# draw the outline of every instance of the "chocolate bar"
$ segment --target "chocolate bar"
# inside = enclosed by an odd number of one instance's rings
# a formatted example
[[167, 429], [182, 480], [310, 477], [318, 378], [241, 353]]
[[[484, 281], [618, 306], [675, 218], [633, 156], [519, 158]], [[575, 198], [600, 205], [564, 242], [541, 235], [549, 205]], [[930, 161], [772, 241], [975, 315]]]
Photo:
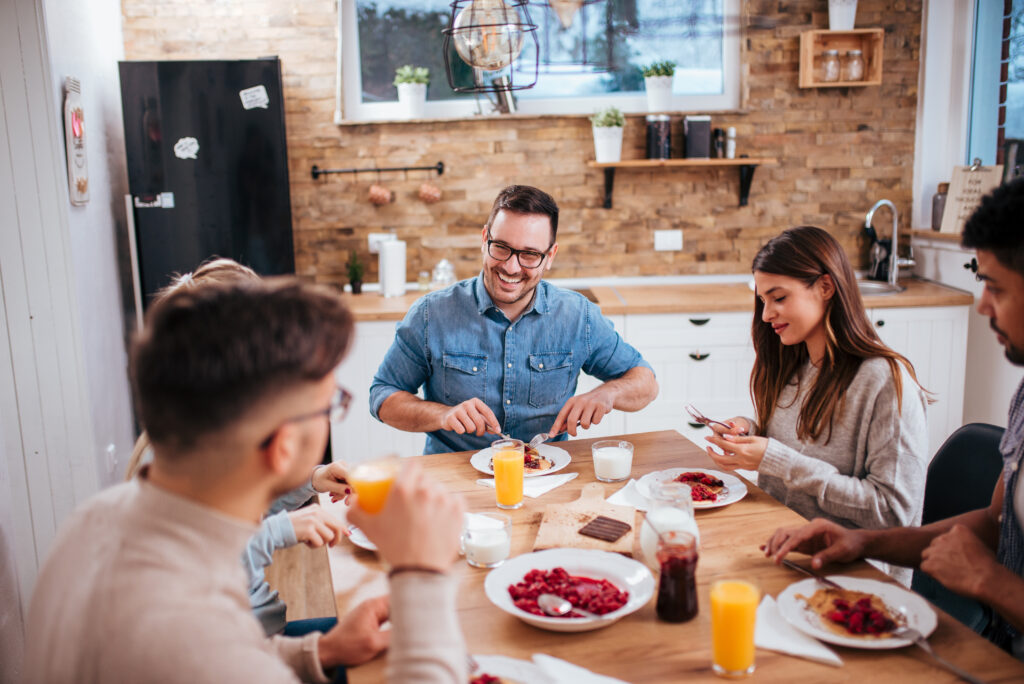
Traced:
[[609, 542], [615, 542], [624, 535], [632, 528], [630, 524], [604, 516], [598, 516], [589, 522], [579, 530], [579, 534], [595, 538]]

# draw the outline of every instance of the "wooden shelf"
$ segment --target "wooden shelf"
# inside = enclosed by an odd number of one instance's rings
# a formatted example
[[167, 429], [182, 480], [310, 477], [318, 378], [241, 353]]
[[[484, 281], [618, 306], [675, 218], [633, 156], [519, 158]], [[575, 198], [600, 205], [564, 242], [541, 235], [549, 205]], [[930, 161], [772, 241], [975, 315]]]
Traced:
[[[884, 28], [870, 28], [844, 31], [813, 30], [802, 32], [800, 38], [799, 88], [809, 88], [859, 87], [881, 85], [882, 79]], [[841, 65], [847, 50], [860, 49], [864, 63], [864, 79], [859, 81], [840, 81], [826, 82], [819, 80], [816, 67], [820, 62], [823, 50], [838, 49]]]
[[776, 164], [777, 160], [773, 158], [757, 158], [741, 157], [732, 159], [714, 158], [666, 159], [640, 159], [606, 163], [588, 162], [589, 167], [604, 169], [605, 181], [605, 195], [603, 207], [607, 209], [612, 208], [612, 198], [614, 183], [614, 177], [616, 169], [632, 170], [650, 168], [667, 168], [678, 167], [682, 168], [732, 167], [738, 168], [740, 181], [739, 192], [739, 206], [747, 206], [750, 188], [754, 173], [758, 165], [767, 164]]
[[911, 232], [912, 237], [949, 242], [959, 244], [962, 237], [960, 233], [944, 233], [928, 229], [913, 229]]

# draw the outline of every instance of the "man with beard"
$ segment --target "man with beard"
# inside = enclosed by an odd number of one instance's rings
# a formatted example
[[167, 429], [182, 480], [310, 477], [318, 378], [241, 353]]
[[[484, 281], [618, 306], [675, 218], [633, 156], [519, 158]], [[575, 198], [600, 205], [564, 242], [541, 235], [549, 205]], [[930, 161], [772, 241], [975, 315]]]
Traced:
[[[525, 441], [542, 432], [576, 436], [578, 427], [589, 429], [613, 409], [637, 412], [656, 397], [658, 389], [653, 372], [636, 349], [624, 342], [598, 307], [580, 294], [542, 281], [557, 253], [558, 206], [549, 194], [529, 186], [512, 185], [499, 192], [482, 232], [483, 269], [479, 275], [419, 299], [398, 326], [394, 342], [377, 371], [370, 392], [371, 413], [381, 421], [402, 430], [428, 433], [425, 454], [482, 449], [502, 432]], [[574, 396], [580, 370], [605, 382], [591, 391]], [[415, 395], [422, 386], [424, 399]]]
[[[999, 447], [1004, 459], [1004, 469], [988, 507], [923, 526], [882, 530], [851, 530], [819, 518], [801, 527], [778, 529], [763, 549], [778, 562], [791, 551], [813, 554], [811, 566], [817, 569], [830, 562], [849, 562], [859, 558], [872, 558], [899, 565], [920, 568], [948, 589], [989, 606], [994, 613], [984, 635], [1019, 658], [1024, 659], [1024, 491], [1018, 476], [1024, 453], [1024, 381], [1012, 399], [1007, 427]], [[988, 194], [965, 226], [961, 244], [977, 249], [977, 278], [986, 284], [977, 309], [988, 318], [1011, 364], [1024, 365], [1024, 232], [1020, 229], [1024, 210], [1024, 179], [1018, 179]]]

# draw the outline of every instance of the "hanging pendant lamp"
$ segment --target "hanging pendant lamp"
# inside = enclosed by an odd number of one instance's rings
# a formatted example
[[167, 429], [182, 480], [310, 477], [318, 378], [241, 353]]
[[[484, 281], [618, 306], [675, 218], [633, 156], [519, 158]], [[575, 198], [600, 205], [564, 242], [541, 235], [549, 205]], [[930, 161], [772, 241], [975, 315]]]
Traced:
[[[450, 4], [452, 11], [449, 26], [443, 30], [446, 73], [451, 89], [456, 92], [497, 92], [531, 88], [536, 84], [539, 59], [539, 50], [535, 35], [537, 27], [530, 19], [526, 0], [456, 0]], [[528, 55], [530, 42], [533, 47], [533, 78], [530, 82], [515, 81], [515, 72], [521, 72], [523, 65], [516, 69], [509, 68], [525, 51]], [[458, 55], [460, 61], [451, 59], [453, 52]], [[468, 72], [462, 63], [469, 67]]]

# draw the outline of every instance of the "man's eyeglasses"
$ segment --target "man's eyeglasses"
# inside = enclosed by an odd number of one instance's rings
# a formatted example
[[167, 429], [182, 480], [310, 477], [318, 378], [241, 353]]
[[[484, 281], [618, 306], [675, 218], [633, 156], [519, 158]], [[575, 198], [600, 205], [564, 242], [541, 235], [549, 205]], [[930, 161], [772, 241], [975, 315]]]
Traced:
[[287, 419], [260, 443], [260, 448], [266, 448], [283, 425], [287, 423], [298, 422], [322, 416], [326, 416], [331, 423], [341, 422], [347, 415], [353, 396], [347, 389], [338, 385], [327, 408], [312, 412], [301, 414]]
[[488, 239], [487, 242], [487, 252], [490, 257], [498, 261], [504, 262], [509, 260], [514, 254], [517, 258], [519, 265], [524, 268], [531, 269], [539, 267], [547, 255], [547, 252], [541, 252], [533, 250], [521, 250], [515, 249], [503, 243]]

